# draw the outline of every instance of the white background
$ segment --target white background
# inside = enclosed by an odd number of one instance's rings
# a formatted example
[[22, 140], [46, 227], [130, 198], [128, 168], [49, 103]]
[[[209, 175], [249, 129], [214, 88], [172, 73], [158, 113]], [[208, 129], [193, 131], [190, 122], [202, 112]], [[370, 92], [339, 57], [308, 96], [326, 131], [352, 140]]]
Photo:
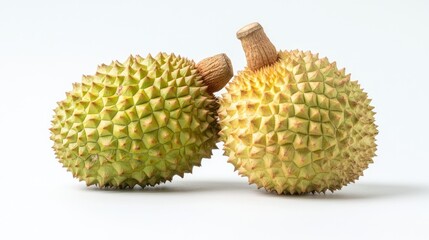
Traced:
[[[0, 2], [0, 239], [286, 239], [407, 239], [429, 239], [429, 159], [428, 154], [429, 124], [429, 5], [427, 1], [277, 1], [228, 1], [194, 2], [181, 0], [172, 2], [158, 1], [67, 1]], [[299, 196], [277, 196], [248, 185], [246, 179], [238, 177], [220, 150], [216, 150], [212, 158], [204, 160], [202, 168], [195, 168], [193, 175], [187, 174], [184, 179], [175, 177], [173, 182], [154, 188], [117, 191], [87, 188], [63, 169], [54, 157], [48, 130], [55, 105], [83, 74], [94, 74], [97, 65], [117, 59], [123, 61], [131, 54], [155, 54], [160, 51], [171, 52], [197, 60], [222, 52], [229, 54], [236, 71], [245, 68], [245, 58], [235, 34], [239, 28], [253, 21], [259, 21], [277, 48], [311, 50], [336, 62], [360, 82], [373, 100], [379, 132], [377, 158], [358, 182], [332, 194]]]

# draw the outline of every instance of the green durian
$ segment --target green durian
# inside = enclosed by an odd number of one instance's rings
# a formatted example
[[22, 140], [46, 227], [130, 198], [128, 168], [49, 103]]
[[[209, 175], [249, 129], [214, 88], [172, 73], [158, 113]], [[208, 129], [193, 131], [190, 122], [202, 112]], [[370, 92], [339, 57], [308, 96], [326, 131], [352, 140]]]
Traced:
[[58, 103], [52, 122], [51, 137], [54, 143], [53, 148], [60, 163], [77, 178], [88, 185], [96, 185], [100, 187], [132, 188], [136, 185], [143, 187], [169, 181], [176, 175], [182, 176], [192, 171], [193, 166], [200, 166], [202, 158], [209, 158], [218, 140], [217, 110], [218, 106], [217, 100], [212, 93], [222, 88], [232, 76], [232, 67], [228, 58], [224, 53], [203, 60], [197, 64], [183, 57], [161, 53], [154, 57], [150, 55], [144, 58], [139, 56], [131, 56], [123, 63], [115, 61], [108, 65], [100, 65], [93, 76], [83, 76], [81, 83], [74, 83], [72, 91], [66, 93], [66, 99]]
[[267, 37], [259, 24], [255, 23], [242, 28], [237, 34], [245, 50], [248, 67], [242, 71], [227, 85], [227, 93], [222, 95], [218, 112], [221, 126], [220, 136], [224, 143], [225, 154], [240, 175], [248, 177], [249, 183], [254, 184], [261, 188], [281, 194], [299, 194], [330, 191], [334, 191], [358, 179], [372, 161], [376, 150], [375, 137], [378, 132], [375, 124], [373, 108], [367, 95], [356, 81], [350, 81], [350, 74], [346, 74], [344, 69], [339, 70], [335, 63], [310, 52], [296, 51], [277, 51]]

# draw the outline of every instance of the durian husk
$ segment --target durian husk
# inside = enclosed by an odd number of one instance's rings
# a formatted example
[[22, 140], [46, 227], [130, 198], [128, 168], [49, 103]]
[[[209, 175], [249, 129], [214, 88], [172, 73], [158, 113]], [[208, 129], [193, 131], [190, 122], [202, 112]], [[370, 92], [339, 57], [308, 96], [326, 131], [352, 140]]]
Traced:
[[66, 99], [58, 103], [52, 122], [51, 137], [54, 143], [53, 148], [60, 163], [77, 178], [87, 184], [101, 187], [132, 188], [136, 185], [143, 187], [148, 185], [152, 186], [172, 179], [176, 175], [183, 177], [184, 173], [191, 173], [193, 166], [200, 166], [202, 158], [210, 157], [218, 139], [217, 110], [218, 104], [214, 95], [208, 92], [193, 61], [173, 54], [160, 53], [155, 57], [148, 55], [147, 57], [131, 56], [123, 63], [117, 61], [99, 66], [94, 76], [83, 76], [82, 83], [73, 84], [73, 90], [66, 94]]
[[218, 112], [221, 126], [220, 136], [224, 144], [225, 154], [241, 176], [246, 176], [251, 184], [279, 194], [291, 194], [318, 193], [337, 190], [358, 179], [372, 162], [376, 149], [375, 138], [378, 132], [375, 124], [373, 108], [367, 95], [356, 81], [350, 81], [350, 74], [346, 74], [345, 69], [338, 69], [335, 62], [331, 62], [326, 58], [319, 58], [318, 54], [295, 50], [278, 52], [278, 60], [273, 64], [254, 71], [248, 68], [240, 72], [226, 87], [227, 93], [222, 95]]

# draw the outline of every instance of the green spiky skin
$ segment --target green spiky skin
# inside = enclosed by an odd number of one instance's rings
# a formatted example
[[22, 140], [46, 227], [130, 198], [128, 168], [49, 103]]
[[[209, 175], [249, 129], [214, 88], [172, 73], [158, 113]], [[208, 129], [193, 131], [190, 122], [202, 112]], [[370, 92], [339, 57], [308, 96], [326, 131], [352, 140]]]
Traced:
[[182, 176], [192, 170], [193, 166], [200, 166], [202, 158], [210, 157], [212, 149], [216, 148], [218, 126], [216, 121], [218, 104], [213, 94], [207, 93], [207, 89], [197, 71], [194, 62], [178, 56], [161, 53], [154, 58], [149, 55], [145, 58], [138, 56], [131, 56], [123, 63], [113, 62], [109, 65], [101, 65], [94, 76], [84, 76], [81, 84], [74, 84], [73, 90], [67, 93], [64, 101], [58, 103], [52, 123], [51, 138], [54, 142], [53, 148], [58, 159], [75, 177], [89, 185], [97, 185], [101, 187], [131, 188], [138, 184], [143, 187], [148, 185], [152, 186], [162, 182], [169, 181], [176, 175]]
[[346, 75], [344, 69], [338, 70], [335, 63], [330, 63], [327, 58], [319, 58], [317, 54], [295, 50], [279, 52], [279, 59], [277, 63], [254, 72], [248, 69], [241, 71], [227, 87], [227, 93], [223, 94], [218, 112], [221, 126], [220, 136], [224, 143], [225, 153], [240, 175], [248, 177], [250, 183], [281, 194], [298, 194], [331, 191], [337, 190], [360, 177], [371, 162], [376, 150], [375, 137], [378, 132], [374, 123], [374, 112], [366, 93], [362, 90], [356, 81], [350, 81], [350, 75]]

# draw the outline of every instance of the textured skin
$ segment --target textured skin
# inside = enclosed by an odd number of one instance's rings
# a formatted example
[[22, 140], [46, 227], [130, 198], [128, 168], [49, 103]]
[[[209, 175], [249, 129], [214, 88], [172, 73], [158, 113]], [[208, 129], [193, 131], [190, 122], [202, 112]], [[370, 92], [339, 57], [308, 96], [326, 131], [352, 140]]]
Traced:
[[101, 65], [94, 76], [84, 76], [81, 84], [74, 84], [73, 90], [67, 93], [67, 99], [58, 103], [52, 123], [51, 138], [54, 142], [53, 148], [59, 161], [77, 178], [84, 181], [89, 185], [96, 185], [103, 187], [132, 188], [137, 184], [143, 187], [171, 180], [173, 176], [191, 172], [193, 166], [199, 166], [203, 157], [210, 157], [212, 149], [216, 148], [218, 126], [216, 122], [216, 111], [218, 106], [215, 97], [207, 92], [193, 62], [183, 58], [162, 53], [153, 58], [149, 54], [146, 58], [130, 56], [124, 63], [113, 62], [109, 65]]
[[363, 175], [363, 171], [371, 163], [376, 150], [375, 137], [378, 132], [374, 123], [374, 112], [367, 95], [355, 81], [350, 81], [350, 75], [345, 75], [344, 69], [338, 70], [335, 63], [331, 63], [325, 58], [319, 59], [317, 54], [295, 50], [279, 52], [279, 61], [271, 66], [265, 67], [255, 72], [247, 69], [239, 73], [227, 87], [227, 93], [223, 94], [218, 112], [221, 126], [220, 136], [224, 143], [225, 153], [240, 175], [248, 177], [249, 182], [279, 194], [299, 194], [339, 189]]

